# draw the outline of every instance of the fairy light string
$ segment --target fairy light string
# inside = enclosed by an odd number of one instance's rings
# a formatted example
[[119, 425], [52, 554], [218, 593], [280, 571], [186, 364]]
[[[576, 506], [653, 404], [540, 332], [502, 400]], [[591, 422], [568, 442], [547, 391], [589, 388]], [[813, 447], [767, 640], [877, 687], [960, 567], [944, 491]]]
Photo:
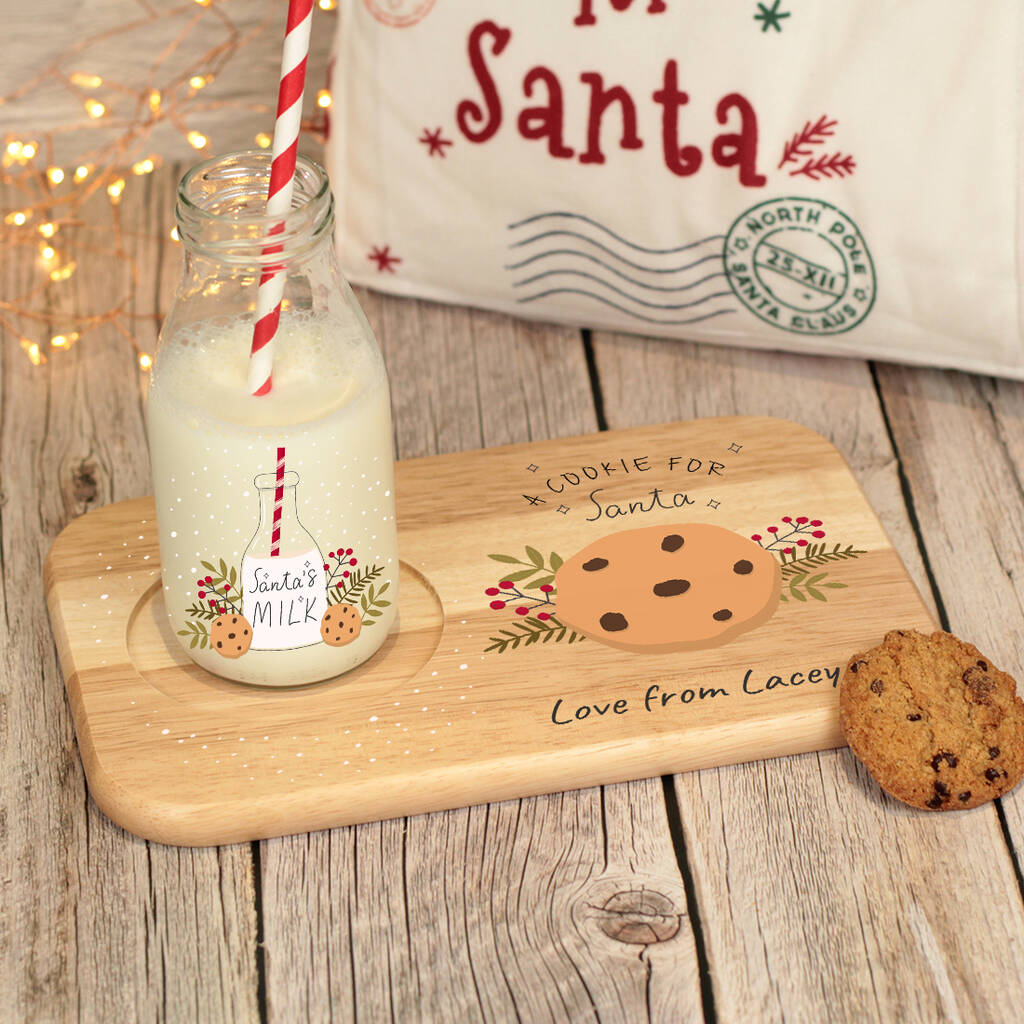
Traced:
[[[167, 6], [136, 0], [138, 16], [75, 42], [12, 91], [0, 97], [0, 108], [29, 110], [37, 93], [56, 84], [75, 98], [83, 113], [77, 121], [38, 131], [7, 132], [0, 137], [0, 195], [0, 253], [31, 268], [27, 285], [19, 295], [0, 297], [0, 327], [12, 335], [31, 364], [42, 365], [52, 355], [66, 351], [100, 328], [111, 327], [131, 344], [142, 372], [152, 367], [152, 358], [134, 339], [138, 320], [161, 321], [162, 313], [139, 314], [130, 309], [140, 269], [127, 244], [120, 208], [124, 195], [170, 158], [156, 152], [154, 133], [170, 131], [182, 140], [181, 151], [172, 158], [187, 160], [213, 153], [217, 140], [199, 126], [205, 116], [228, 107], [250, 116], [255, 129], [273, 121], [273, 109], [266, 103], [210, 98], [204, 91], [217, 80], [230, 78], [229, 63], [267, 31], [277, 32], [278, 12], [268, 4], [266, 17], [243, 31], [231, 16], [232, 0], [180, 0]], [[141, 82], [124, 82], [88, 66], [88, 55], [107, 43], [123, 46], [125, 36], [150, 28], [155, 32], [164, 22], [172, 38], [156, 55]], [[83, 260], [102, 261], [112, 277], [127, 281], [123, 294], [105, 308], [76, 312], [54, 311], [62, 305], [54, 291], [73, 278]], [[321, 139], [331, 98], [328, 90], [315, 92], [314, 117], [303, 125], [303, 131]], [[253, 133], [253, 145], [267, 149], [272, 137], [262, 130]], [[318, 0], [321, 11], [336, 11], [338, 0]], [[177, 229], [164, 227], [160, 233], [177, 242]], [[70, 141], [76, 142], [74, 156], [65, 156]], [[218, 40], [211, 44], [212, 28], [219, 28]]]

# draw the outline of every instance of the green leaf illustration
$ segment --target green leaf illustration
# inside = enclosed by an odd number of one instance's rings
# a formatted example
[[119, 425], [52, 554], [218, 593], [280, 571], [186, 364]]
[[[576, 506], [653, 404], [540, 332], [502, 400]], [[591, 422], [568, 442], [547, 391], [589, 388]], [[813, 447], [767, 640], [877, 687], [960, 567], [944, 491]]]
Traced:
[[513, 573], [503, 574], [502, 581], [517, 582], [524, 580], [535, 575], [538, 570], [534, 568], [523, 570], [518, 570]]
[[202, 650], [208, 646], [209, 639], [206, 627], [202, 622], [188, 622], [185, 629], [177, 631], [177, 635], [189, 638], [189, 649], [195, 649], [198, 645]]
[[789, 555], [781, 554], [782, 570], [784, 578], [801, 572], [807, 568], [813, 568], [840, 561], [858, 558], [867, 552], [860, 549], [855, 549], [851, 543], [844, 548], [841, 543], [834, 544], [830, 551], [825, 543], [814, 543], [803, 549], [799, 549], [800, 553], [795, 550]]
[[585, 638], [569, 628], [553, 616], [545, 621], [529, 615], [523, 620], [514, 624], [515, 630], [503, 629], [498, 631], [502, 636], [490, 636], [491, 644], [485, 649], [485, 653], [493, 651], [500, 653], [537, 643], [558, 642], [565, 640], [569, 643], [581, 641]]
[[542, 586], [554, 584], [554, 575], [565, 562], [556, 552], [550, 552], [549, 565], [545, 563], [544, 557], [538, 549], [529, 545], [524, 545], [524, 551], [526, 558], [522, 559], [506, 554], [491, 554], [487, 557], [503, 564], [525, 566], [525, 568], [501, 575], [500, 580], [515, 583], [524, 583], [525, 589], [538, 589]]
[[391, 601], [383, 600], [381, 596], [390, 586], [390, 581], [385, 581], [378, 590], [372, 581], [384, 568], [375, 566], [364, 582], [366, 586], [365, 592], [360, 595], [361, 620], [364, 626], [373, 625], [375, 620], [383, 615], [383, 609], [391, 606]]
[[328, 595], [328, 604], [333, 605], [339, 603], [352, 603], [384, 570], [384, 566], [374, 566], [357, 570], [346, 580], [340, 581], [346, 584], [341, 588], [334, 586], [330, 588]]
[[828, 602], [828, 597], [821, 589], [845, 589], [848, 585], [835, 581], [827, 581], [828, 573], [818, 573], [813, 576], [806, 572], [799, 572], [785, 581], [780, 598], [781, 602], [787, 602], [791, 599], [801, 602], [805, 602], [809, 599], [821, 602]]

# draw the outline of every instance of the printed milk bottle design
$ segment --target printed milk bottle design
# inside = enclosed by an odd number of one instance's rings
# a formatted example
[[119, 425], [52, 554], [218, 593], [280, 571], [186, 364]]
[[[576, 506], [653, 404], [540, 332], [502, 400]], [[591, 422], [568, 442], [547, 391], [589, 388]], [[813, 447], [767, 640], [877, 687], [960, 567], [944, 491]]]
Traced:
[[327, 606], [324, 560], [315, 540], [298, 519], [296, 490], [300, 477], [294, 472], [287, 472], [279, 477], [273, 473], [260, 474], [253, 480], [259, 494], [260, 514], [258, 527], [242, 558], [243, 613], [253, 629], [252, 650], [284, 650], [321, 643], [320, 623]]

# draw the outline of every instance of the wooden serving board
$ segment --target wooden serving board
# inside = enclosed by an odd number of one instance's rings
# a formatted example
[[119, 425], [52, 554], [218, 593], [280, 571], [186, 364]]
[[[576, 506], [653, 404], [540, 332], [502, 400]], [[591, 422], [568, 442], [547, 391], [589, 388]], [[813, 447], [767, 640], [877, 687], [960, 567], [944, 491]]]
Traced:
[[[227, 843], [838, 746], [837, 679], [846, 659], [893, 628], [934, 628], [928, 612], [842, 456], [820, 436], [790, 421], [732, 416], [405, 461], [396, 470], [401, 565], [399, 626], [372, 661], [335, 681], [289, 690], [265, 690], [226, 682], [193, 665], [172, 634], [163, 610], [154, 506], [147, 498], [96, 510], [69, 525], [54, 542], [46, 567], [47, 597], [87, 778], [95, 801], [113, 820], [141, 836], [181, 846]], [[625, 529], [709, 522], [782, 549], [782, 602], [767, 621], [721, 645], [658, 654], [621, 650], [562, 626], [556, 602], [539, 589], [559, 563], [595, 540]]]

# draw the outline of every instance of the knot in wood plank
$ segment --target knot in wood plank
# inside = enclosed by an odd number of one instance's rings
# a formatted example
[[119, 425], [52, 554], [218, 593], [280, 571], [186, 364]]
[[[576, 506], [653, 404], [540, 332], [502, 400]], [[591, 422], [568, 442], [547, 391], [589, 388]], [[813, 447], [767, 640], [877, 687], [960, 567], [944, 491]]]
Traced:
[[97, 469], [96, 465], [92, 460], [84, 459], [73, 468], [71, 482], [75, 501], [80, 504], [88, 504], [96, 500], [98, 492], [98, 485], [96, 475]]
[[610, 896], [600, 908], [596, 908], [599, 927], [609, 937], [620, 942], [645, 945], [670, 940], [679, 932], [681, 915], [669, 897], [655, 890], [643, 888], [620, 891]]

